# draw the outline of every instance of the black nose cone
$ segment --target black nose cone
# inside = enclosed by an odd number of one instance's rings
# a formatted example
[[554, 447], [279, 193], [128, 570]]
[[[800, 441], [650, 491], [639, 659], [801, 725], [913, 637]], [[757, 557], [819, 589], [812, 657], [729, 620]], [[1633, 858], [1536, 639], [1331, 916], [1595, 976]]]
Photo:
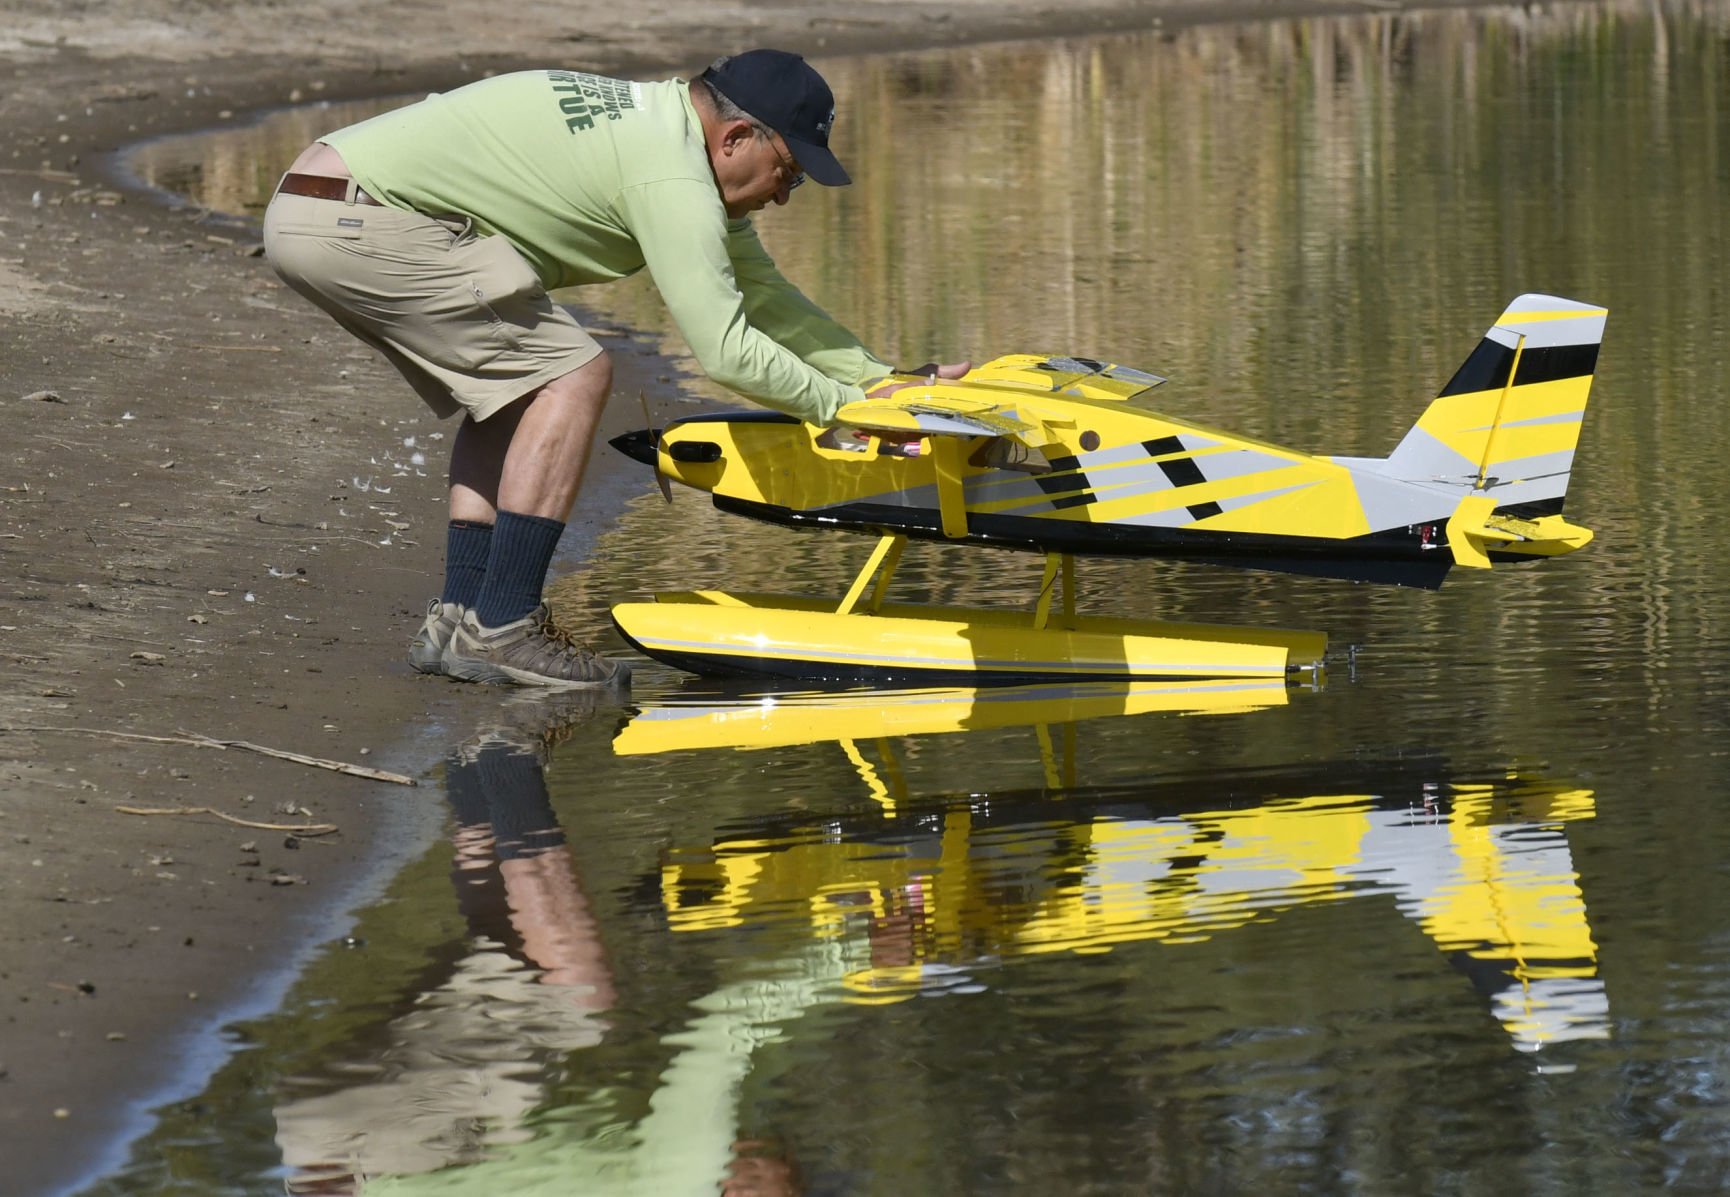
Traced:
[[653, 466], [657, 463], [660, 429], [651, 428], [626, 433], [611, 439], [609, 443], [614, 449], [643, 464]]

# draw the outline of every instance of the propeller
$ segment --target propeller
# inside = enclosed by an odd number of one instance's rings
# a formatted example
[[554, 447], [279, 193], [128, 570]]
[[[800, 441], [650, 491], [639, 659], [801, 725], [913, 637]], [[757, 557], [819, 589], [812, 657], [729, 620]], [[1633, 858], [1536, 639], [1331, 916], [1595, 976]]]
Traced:
[[648, 427], [614, 437], [609, 442], [610, 446], [634, 460], [650, 466], [653, 470], [657, 484], [665, 501], [671, 505], [672, 499], [670, 480], [659, 470], [659, 464], [661, 429], [654, 426], [645, 393], [639, 391], [639, 398], [643, 406], [645, 421]]

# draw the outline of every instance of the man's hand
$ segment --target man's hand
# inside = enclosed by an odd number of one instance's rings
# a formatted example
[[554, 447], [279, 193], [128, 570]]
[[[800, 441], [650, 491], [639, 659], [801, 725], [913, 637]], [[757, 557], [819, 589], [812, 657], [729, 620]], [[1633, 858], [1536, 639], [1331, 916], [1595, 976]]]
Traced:
[[909, 373], [927, 376], [934, 376], [945, 379], [957, 379], [962, 377], [972, 369], [970, 360], [957, 363], [947, 364], [928, 363], [918, 367]]
[[906, 379], [898, 375], [897, 379], [885, 382], [867, 392], [868, 397], [875, 399], [884, 399], [907, 387], [927, 384], [934, 379], [952, 380], [961, 378], [972, 369], [971, 361], [948, 364], [927, 363], [904, 373], [919, 376], [913, 379]]

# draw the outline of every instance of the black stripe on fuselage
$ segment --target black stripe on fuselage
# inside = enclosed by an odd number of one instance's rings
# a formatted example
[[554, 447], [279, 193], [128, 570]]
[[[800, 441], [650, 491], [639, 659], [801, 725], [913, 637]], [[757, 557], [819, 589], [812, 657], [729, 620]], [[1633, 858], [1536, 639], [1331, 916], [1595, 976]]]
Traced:
[[1077, 457], [1060, 455], [1047, 458], [1052, 472], [1033, 476], [1037, 484], [1044, 493], [1051, 497], [1051, 508], [1059, 510], [1088, 505], [1097, 501], [1091, 482], [1082, 470]]
[[[966, 543], [1017, 550], [1101, 556], [1155, 557], [1432, 589], [1440, 585], [1453, 559], [1444, 550], [1424, 549], [1419, 535], [1407, 529], [1379, 532], [1347, 540], [1218, 532], [968, 512]], [[794, 527], [841, 529], [879, 534], [903, 534], [918, 539], [954, 542], [943, 533], [938, 510], [853, 502], [808, 512], [716, 496], [712, 497], [717, 510]]]
[[1085, 476], [1081, 474], [1062, 476], [1043, 474], [1034, 477], [1041, 490], [1049, 495], [1052, 509], [1060, 510], [1093, 504], [1096, 499]]
[[[1207, 482], [1207, 478], [1198, 465], [1190, 457], [1155, 462], [1175, 489]], [[1178, 436], [1169, 436], [1143, 442], [1143, 449], [1153, 458], [1186, 452]], [[1209, 501], [1188, 506], [1188, 511], [1192, 519], [1203, 520], [1219, 514], [1223, 510], [1218, 503]]]
[[[1206, 482], [1205, 475], [1190, 457], [1182, 457], [1155, 462], [1175, 489]], [[1143, 442], [1143, 447], [1151, 457], [1157, 458], [1185, 450], [1176, 436]]]

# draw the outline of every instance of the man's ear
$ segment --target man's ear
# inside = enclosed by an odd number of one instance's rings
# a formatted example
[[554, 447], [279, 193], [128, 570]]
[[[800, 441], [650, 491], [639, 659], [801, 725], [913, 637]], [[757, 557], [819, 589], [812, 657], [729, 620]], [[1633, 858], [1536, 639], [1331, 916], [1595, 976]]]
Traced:
[[727, 122], [722, 130], [720, 142], [723, 153], [730, 154], [744, 147], [756, 138], [755, 130], [750, 122], [740, 119]]

